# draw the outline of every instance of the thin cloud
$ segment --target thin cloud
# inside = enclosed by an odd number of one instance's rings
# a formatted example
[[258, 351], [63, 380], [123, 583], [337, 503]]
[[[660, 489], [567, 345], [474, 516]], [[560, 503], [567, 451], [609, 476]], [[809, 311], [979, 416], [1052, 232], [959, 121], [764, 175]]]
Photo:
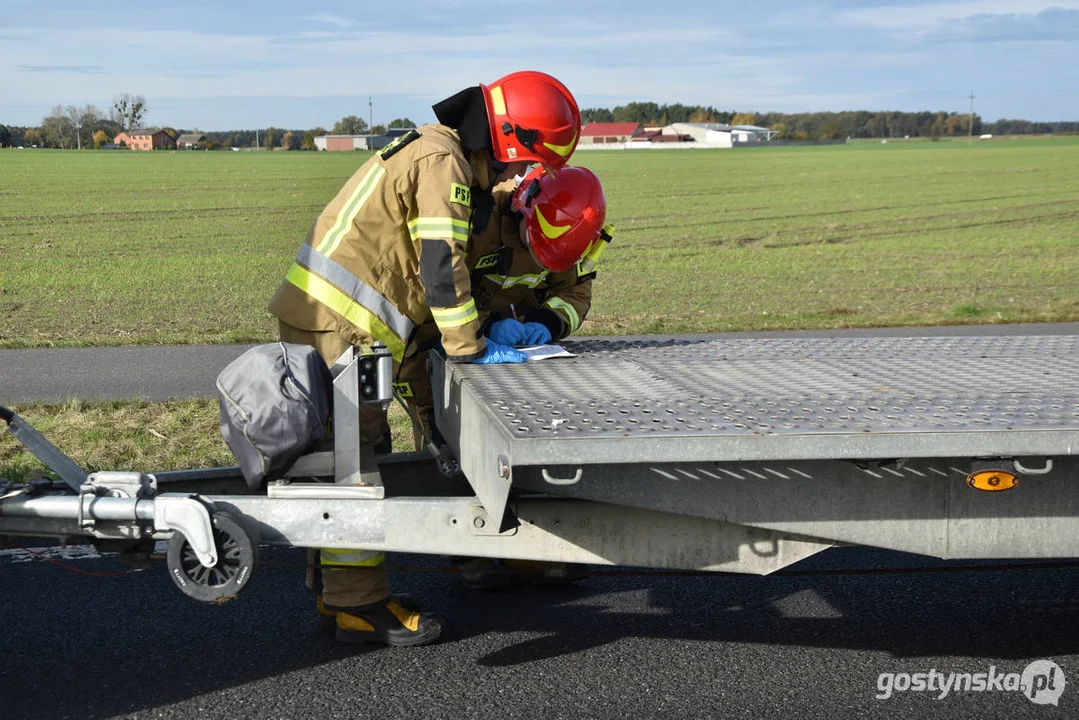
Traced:
[[311, 21], [329, 24], [344, 28], [354, 26], [353, 22], [347, 18], [334, 14], [323, 12], [318, 12], [302, 18]]
[[1019, 15], [1036, 15], [1050, 9], [1079, 9], [1079, 0], [963, 0], [959, 2], [944, 2], [909, 5], [862, 8], [838, 13], [835, 19], [843, 24], [883, 29], [904, 30], [926, 30], [936, 28], [943, 24], [969, 19], [977, 16], [998, 15], [1012, 16]]
[[76, 65], [17, 65], [16, 68], [27, 72], [44, 73], [87, 74], [104, 74], [106, 69], [102, 66]]
[[1079, 10], [1065, 10], [1053, 8], [1035, 15], [981, 15], [966, 19], [953, 28], [937, 32], [927, 39], [944, 42], [953, 41], [985, 43], [1016, 43], [1075, 42], [1079, 35]]

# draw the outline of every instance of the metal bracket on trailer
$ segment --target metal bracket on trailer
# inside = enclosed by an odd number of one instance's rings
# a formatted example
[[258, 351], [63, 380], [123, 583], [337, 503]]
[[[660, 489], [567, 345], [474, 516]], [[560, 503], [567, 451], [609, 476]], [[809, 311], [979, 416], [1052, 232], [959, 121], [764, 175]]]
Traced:
[[213, 568], [218, 562], [218, 557], [211, 520], [211, 514], [204, 500], [195, 496], [182, 496], [166, 494], [154, 498], [154, 527], [158, 530], [172, 530], [181, 533], [194, 552], [203, 568]]
[[392, 356], [377, 343], [370, 351], [360, 352], [351, 346], [340, 356], [330, 370], [334, 377], [333, 386], [334, 478], [337, 485], [379, 487], [381, 484], [374, 461], [374, 456], [360, 442], [360, 404], [365, 403], [388, 403], [392, 398]]

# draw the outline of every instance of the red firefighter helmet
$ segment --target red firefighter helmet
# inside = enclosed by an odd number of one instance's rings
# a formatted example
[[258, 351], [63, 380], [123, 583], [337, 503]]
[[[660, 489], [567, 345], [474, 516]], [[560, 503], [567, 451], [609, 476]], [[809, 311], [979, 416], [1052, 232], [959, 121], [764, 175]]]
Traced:
[[581, 124], [578, 106], [570, 91], [555, 78], [537, 71], [521, 71], [512, 73], [487, 85], [480, 85], [484, 96], [490, 125], [493, 152], [497, 160], [505, 163], [522, 161], [542, 163], [555, 172], [565, 164], [575, 148], [579, 139]]
[[528, 173], [513, 195], [511, 207], [521, 213], [525, 221], [529, 249], [536, 260], [544, 267], [552, 271], [562, 271], [574, 266], [600, 237], [606, 217], [606, 201], [600, 181], [592, 171], [582, 167], [565, 167], [556, 175], [551, 174], [541, 165]]

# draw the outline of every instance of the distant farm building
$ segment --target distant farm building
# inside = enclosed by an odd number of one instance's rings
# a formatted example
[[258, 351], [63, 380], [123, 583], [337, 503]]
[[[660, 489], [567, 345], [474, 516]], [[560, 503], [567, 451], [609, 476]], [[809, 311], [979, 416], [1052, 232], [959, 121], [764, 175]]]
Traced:
[[661, 127], [640, 128], [637, 123], [592, 123], [583, 127], [578, 149], [628, 149], [671, 148], [683, 149], [704, 148], [726, 148], [761, 144], [772, 140], [777, 133], [764, 127], [742, 125], [734, 126], [722, 123], [674, 123]]
[[611, 123], [590, 123], [582, 128], [579, 145], [614, 144], [626, 143], [642, 132], [639, 123], [633, 122], [613, 122]]
[[114, 144], [119, 145], [124, 144], [128, 149], [136, 150], [175, 149], [176, 141], [162, 129], [137, 129], [120, 133], [113, 140]]
[[207, 139], [205, 134], [192, 133], [190, 134], [181, 134], [176, 142], [177, 147], [181, 149], [193, 149], [201, 146], [206, 143]]
[[372, 149], [369, 143], [372, 136], [368, 135], [326, 135], [324, 136], [315, 136], [314, 142], [317, 149], [321, 151], [341, 151], [364, 150]]
[[674, 123], [662, 128], [662, 135], [669, 137], [678, 137], [687, 138], [698, 146], [714, 148], [732, 148], [731, 126], [720, 123]]
[[371, 135], [327, 135], [314, 137], [315, 146], [317, 150], [326, 151], [379, 150], [398, 137], [405, 134], [415, 128], [391, 128], [385, 134]]
[[777, 131], [762, 127], [750, 125], [736, 125], [731, 127], [732, 138], [734, 143], [739, 144], [747, 144], [769, 142], [777, 135]]

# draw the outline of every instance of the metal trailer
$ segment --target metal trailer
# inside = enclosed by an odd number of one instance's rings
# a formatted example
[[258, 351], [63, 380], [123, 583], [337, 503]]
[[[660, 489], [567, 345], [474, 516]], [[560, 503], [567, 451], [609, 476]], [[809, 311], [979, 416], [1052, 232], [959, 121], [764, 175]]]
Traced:
[[259, 545], [344, 548], [767, 574], [836, 545], [866, 545], [944, 558], [1063, 558], [1079, 554], [1079, 336], [1014, 336], [668, 339], [566, 342], [576, 357], [498, 366], [449, 364], [432, 354], [437, 424], [459, 463], [419, 452], [363, 457], [358, 440], [358, 402], [367, 393], [386, 400], [386, 359], [348, 356], [335, 367], [335, 443], [302, 458], [264, 493], [248, 493], [237, 467], [160, 473], [97, 472], [90, 475], [10, 411], [0, 409], [13, 434], [57, 473], [63, 483], [40, 482], [0, 489], [0, 534], [83, 537], [134, 560], [145, 559], [157, 540], [169, 540], [168, 571], [186, 595], [217, 602], [244, 588], [255, 570]]

